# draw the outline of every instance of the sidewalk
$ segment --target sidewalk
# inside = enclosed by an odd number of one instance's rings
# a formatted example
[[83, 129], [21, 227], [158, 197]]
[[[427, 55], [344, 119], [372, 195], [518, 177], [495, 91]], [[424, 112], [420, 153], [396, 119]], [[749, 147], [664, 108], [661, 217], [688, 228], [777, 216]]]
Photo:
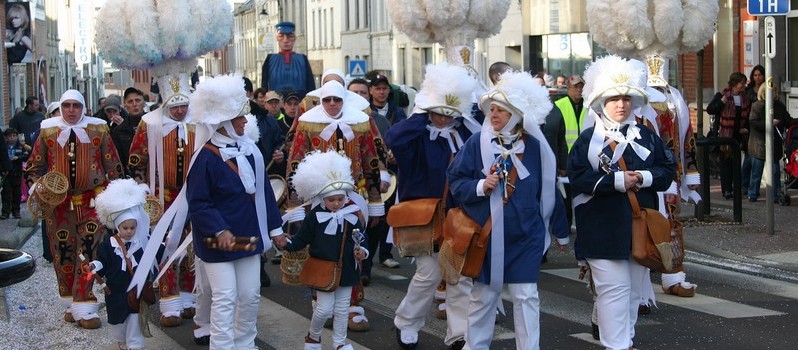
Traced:
[[742, 224], [733, 222], [733, 202], [722, 197], [718, 179], [711, 179], [711, 213], [705, 217], [705, 222], [698, 222], [694, 217], [694, 205], [683, 203], [681, 216], [685, 225], [685, 246], [688, 251], [685, 260], [708, 265], [753, 274], [765, 277], [798, 282], [798, 200], [798, 190], [790, 190], [793, 206], [782, 206], [774, 203], [774, 235], [769, 235], [766, 231], [766, 215], [767, 205], [764, 198], [752, 204], [743, 196], [742, 209]]

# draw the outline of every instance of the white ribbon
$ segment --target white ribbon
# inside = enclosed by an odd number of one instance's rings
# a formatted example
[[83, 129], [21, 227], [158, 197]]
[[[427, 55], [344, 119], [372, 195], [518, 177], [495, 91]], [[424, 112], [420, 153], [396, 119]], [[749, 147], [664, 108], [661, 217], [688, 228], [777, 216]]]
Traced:
[[358, 205], [351, 205], [345, 207], [338, 211], [334, 212], [328, 212], [320, 211], [316, 213], [317, 219], [319, 223], [329, 222], [323, 232], [327, 235], [336, 235], [339, 226], [342, 225], [344, 220], [348, 221], [351, 224], [356, 224], [358, 220], [357, 216], [353, 214], [359, 210]]
[[255, 181], [255, 174], [253, 169], [246, 157], [252, 154], [253, 150], [256, 146], [246, 138], [242, 137], [233, 139], [217, 133], [212, 136], [212, 142], [218, 145], [235, 143], [237, 147], [220, 147], [219, 149], [222, 160], [225, 161], [235, 157], [238, 168], [238, 174], [247, 194], [254, 194], [256, 190]]
[[[142, 248], [137, 240], [131, 240], [130, 243], [131, 243], [130, 248], [127, 249], [127, 256], [131, 263], [131, 267], [136, 267], [138, 264], [133, 254], [133, 253]], [[114, 253], [121, 258], [123, 262], [121, 266], [122, 271], [127, 271], [127, 265], [125, 262], [125, 257], [123, 253], [122, 248], [116, 239], [113, 239], [109, 241], [111, 245], [114, 249]]]
[[68, 142], [71, 132], [75, 133], [77, 139], [82, 143], [89, 143], [90, 139], [85, 129], [89, 124], [86, 118], [82, 118], [80, 122], [73, 124], [59, 123], [58, 127], [59, 127], [61, 131], [57, 138], [58, 143], [62, 148]]
[[430, 141], [435, 141], [439, 136], [445, 138], [448, 142], [451, 152], [455, 153], [462, 147], [464, 143], [458, 132], [452, 126], [448, 126], [443, 128], [439, 128], [429, 124], [425, 126], [430, 133], [429, 138]]
[[522, 139], [520, 139], [513, 143], [511, 148], [507, 149], [503, 146], [498, 144], [495, 140], [492, 145], [495, 153], [499, 153], [503, 159], [510, 157], [520, 179], [524, 179], [530, 175], [528, 170], [517, 156], [518, 153], [523, 154], [525, 150], [525, 145]]
[[341, 120], [331, 119], [328, 125], [323, 129], [319, 135], [320, 138], [326, 141], [330, 139], [339, 127], [343, 134], [347, 141], [352, 141], [355, 137], [352, 129], [346, 122]]
[[617, 145], [612, 157], [611, 160], [614, 165], [622, 156], [627, 146], [631, 146], [634, 151], [642, 160], [646, 160], [651, 152], [633, 140], [642, 138], [638, 127], [634, 125], [629, 125], [625, 135], [618, 131], [607, 131], [605, 135], [609, 138], [605, 143], [605, 147], [612, 141], [616, 141]]
[[166, 137], [170, 132], [176, 128], [178, 129], [177, 135], [184, 143], [188, 143], [188, 138], [186, 130], [186, 121], [177, 121], [171, 118], [167, 117], [163, 119], [161, 136]]

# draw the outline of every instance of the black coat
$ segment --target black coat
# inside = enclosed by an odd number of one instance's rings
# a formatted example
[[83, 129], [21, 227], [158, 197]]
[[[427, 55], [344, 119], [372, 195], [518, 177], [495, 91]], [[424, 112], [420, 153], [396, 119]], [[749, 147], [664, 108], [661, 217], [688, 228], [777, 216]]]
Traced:
[[[106, 235], [102, 242], [97, 246], [97, 260], [103, 264], [103, 268], [97, 274], [105, 278], [106, 284], [111, 291], [111, 294], [105, 296], [109, 324], [119, 324], [124, 323], [129, 314], [139, 312], [128, 306], [127, 297], [127, 289], [131, 281], [132, 277], [129, 271], [122, 271], [122, 266], [126, 262], [114, 253], [114, 249], [111, 245], [111, 240], [115, 240], [114, 235]], [[143, 249], [140, 249], [133, 253], [134, 257], [139, 261], [143, 253]]]
[[[748, 151], [751, 156], [760, 159], [766, 159], [765, 124], [765, 101], [759, 100], [752, 105], [749, 117], [749, 128]], [[785, 105], [777, 100], [773, 100], [773, 120], [780, 120], [780, 125], [774, 127], [773, 134], [773, 151], [774, 159], [777, 160], [781, 157], [783, 150], [782, 144], [783, 142], [777, 130], [778, 129], [783, 133], [790, 126], [792, 119]]]
[[130, 155], [130, 148], [139, 123], [141, 122], [142, 116], [128, 116], [125, 120], [111, 131], [111, 136], [119, 155], [120, 160], [124, 167], [127, 168], [129, 155]]

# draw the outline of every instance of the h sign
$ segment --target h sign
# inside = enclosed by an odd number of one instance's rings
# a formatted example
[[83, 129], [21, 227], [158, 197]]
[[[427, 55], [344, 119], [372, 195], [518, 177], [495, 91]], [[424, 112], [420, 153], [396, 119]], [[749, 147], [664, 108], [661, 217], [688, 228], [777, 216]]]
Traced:
[[748, 0], [748, 11], [750, 15], [756, 16], [779, 15], [786, 15], [790, 10], [790, 0]]

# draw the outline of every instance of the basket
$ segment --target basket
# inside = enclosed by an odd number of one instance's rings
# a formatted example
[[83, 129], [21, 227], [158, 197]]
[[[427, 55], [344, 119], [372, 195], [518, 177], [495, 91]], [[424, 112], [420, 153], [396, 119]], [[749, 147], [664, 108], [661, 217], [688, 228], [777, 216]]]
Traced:
[[150, 225], [155, 225], [160, 219], [164, 213], [163, 207], [160, 203], [157, 196], [149, 195], [146, 198], [144, 205], [144, 209], [150, 219]]
[[305, 263], [309, 257], [308, 247], [306, 247], [301, 250], [294, 252], [284, 252], [281, 259], [280, 268], [282, 275], [282, 282], [289, 285], [303, 285], [299, 280], [299, 276]]
[[67, 196], [67, 192], [69, 188], [69, 182], [66, 176], [60, 172], [52, 171], [39, 178], [33, 185], [34, 189], [27, 201], [28, 207], [35, 219], [40, 219], [51, 215], [53, 210], [65, 200]]
[[442, 278], [447, 284], [454, 285], [458, 283], [461, 276], [460, 272], [463, 266], [465, 259], [465, 255], [457, 254], [453, 249], [451, 240], [447, 239], [441, 244], [438, 259], [440, 269]]

